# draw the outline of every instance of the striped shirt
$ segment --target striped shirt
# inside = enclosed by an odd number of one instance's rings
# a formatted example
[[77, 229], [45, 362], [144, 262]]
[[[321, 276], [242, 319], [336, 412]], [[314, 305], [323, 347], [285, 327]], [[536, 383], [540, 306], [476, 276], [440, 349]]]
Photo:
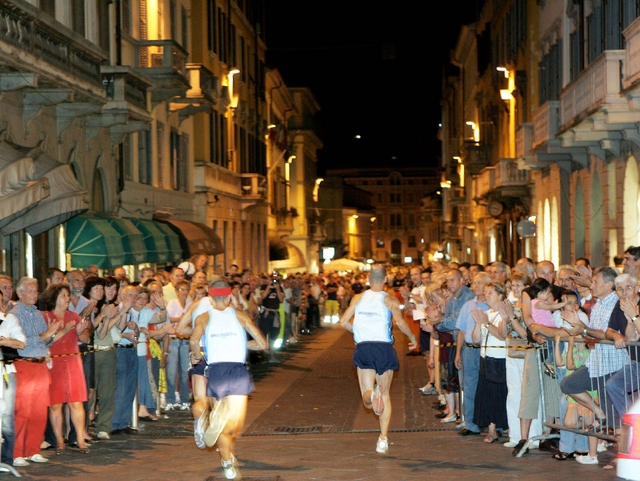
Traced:
[[44, 341], [40, 341], [40, 335], [48, 330], [46, 322], [41, 312], [37, 309], [35, 305], [27, 306], [20, 301], [11, 311], [6, 317], [14, 316], [16, 317], [23, 332], [26, 338], [25, 348], [17, 350], [21, 357], [41, 358], [47, 356], [48, 350]]
[[[597, 343], [593, 352], [591, 352], [585, 363], [588, 369], [590, 378], [601, 377], [618, 371], [629, 363], [629, 357], [626, 349], [617, 349], [614, 345], [608, 344]], [[592, 309], [588, 325], [589, 329], [600, 330], [606, 333], [613, 310], [619, 300], [617, 293], [613, 292], [603, 299], [597, 299], [595, 304]]]

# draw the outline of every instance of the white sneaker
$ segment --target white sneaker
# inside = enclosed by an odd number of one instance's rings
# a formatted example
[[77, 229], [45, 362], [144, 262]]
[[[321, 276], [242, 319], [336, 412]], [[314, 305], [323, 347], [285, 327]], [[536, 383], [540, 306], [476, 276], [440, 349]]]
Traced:
[[49, 460], [41, 455], [39, 454], [34, 454], [34, 455], [27, 457], [26, 460], [38, 463], [45, 463], [49, 462]]
[[587, 454], [588, 455], [577, 455], [575, 458], [578, 463], [585, 465], [596, 465], [598, 464], [598, 460], [597, 456], [591, 456]]
[[515, 447], [518, 443], [514, 441], [508, 441], [504, 443], [503, 446], [509, 448], [515, 448]]
[[15, 457], [13, 461], [13, 466], [16, 467], [22, 467], [29, 466], [29, 462], [26, 461], [25, 458], [21, 457]]
[[179, 404], [175, 404], [167, 403], [165, 407], [164, 408], [165, 411], [173, 411], [174, 409], [175, 408], [179, 406]]
[[109, 433], [102, 431], [101, 431], [97, 433], [97, 439], [103, 440], [107, 440], [111, 439]]
[[386, 453], [388, 450], [388, 439], [383, 440], [380, 436], [379, 438], [376, 447], [376, 452], [381, 453]]
[[237, 461], [232, 453], [230, 461], [225, 461], [221, 460], [221, 464], [223, 468], [226, 479], [235, 479], [237, 475], [237, 469], [236, 465]]
[[186, 411], [190, 409], [190, 404], [188, 403], [182, 403], [180, 406], [180, 410], [182, 411]]

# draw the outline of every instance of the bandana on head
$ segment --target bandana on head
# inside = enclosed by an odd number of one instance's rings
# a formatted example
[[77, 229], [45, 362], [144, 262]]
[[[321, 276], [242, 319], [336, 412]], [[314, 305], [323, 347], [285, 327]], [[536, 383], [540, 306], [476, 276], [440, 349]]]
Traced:
[[224, 287], [220, 288], [209, 288], [209, 295], [212, 297], [219, 297], [231, 295], [232, 291], [231, 287]]

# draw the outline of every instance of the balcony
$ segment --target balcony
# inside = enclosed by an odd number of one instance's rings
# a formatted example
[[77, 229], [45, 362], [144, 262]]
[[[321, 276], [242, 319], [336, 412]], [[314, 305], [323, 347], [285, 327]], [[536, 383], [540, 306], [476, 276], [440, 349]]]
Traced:
[[489, 163], [490, 152], [489, 147], [479, 142], [469, 141], [464, 141], [464, 144], [462, 148], [461, 155], [466, 168], [470, 175], [478, 175]]
[[490, 198], [499, 200], [516, 199], [521, 199], [530, 196], [528, 185], [529, 183], [529, 171], [520, 169], [517, 161], [510, 159], [500, 159], [497, 164], [491, 166], [484, 169], [475, 181], [475, 199]]
[[186, 77], [187, 73], [186, 61], [188, 54], [175, 40], [138, 40], [136, 44], [136, 66], [142, 74], [152, 79], [154, 83], [151, 99], [153, 105], [166, 101], [175, 97], [184, 98], [191, 87]]
[[112, 145], [120, 143], [126, 134], [147, 129], [151, 119], [147, 100], [147, 91], [152, 84], [151, 80], [144, 77], [128, 66], [105, 65], [101, 67], [102, 77], [102, 83], [107, 101], [99, 115], [89, 117], [86, 124], [87, 130], [87, 141], [91, 140], [103, 128], [109, 128], [111, 133]]
[[106, 54], [93, 44], [23, 0], [0, 0], [0, 63], [3, 67], [0, 79], [3, 91], [14, 90], [26, 87], [41, 89], [67, 89], [76, 93], [76, 101], [82, 97], [82, 102], [104, 103], [104, 95], [101, 84], [100, 64], [107, 59]]
[[240, 174], [241, 178], [243, 199], [250, 200], [261, 201], [266, 200], [266, 186], [267, 180], [265, 176], [253, 173], [247, 173], [245, 174]]
[[218, 87], [219, 79], [212, 74], [213, 73], [201, 64], [189, 63], [186, 66], [187, 77], [190, 87], [185, 96], [176, 98], [170, 103], [169, 108], [171, 112], [178, 111], [181, 121], [189, 117], [198, 113], [210, 113], [214, 105], [219, 102]]
[[640, 16], [626, 28], [623, 33], [626, 41], [626, 54], [624, 86], [625, 90], [631, 89], [635, 90], [631, 94], [630, 100], [635, 104], [630, 107], [634, 110], [640, 109], [640, 105], [637, 105], [640, 94], [637, 87], [640, 86]]
[[561, 92], [560, 99], [561, 126], [563, 131], [578, 124], [605, 105], [610, 107], [619, 106], [623, 111], [627, 103], [626, 99], [621, 94], [622, 78], [621, 78], [624, 67], [625, 50], [608, 50], [601, 55], [584, 71]]
[[265, 202], [267, 197], [266, 186], [267, 182], [266, 177], [258, 174], [239, 174], [219, 165], [203, 161], [196, 161], [194, 168], [195, 192], [205, 193], [209, 196], [217, 195], [228, 196], [240, 201], [244, 208], [257, 204]]

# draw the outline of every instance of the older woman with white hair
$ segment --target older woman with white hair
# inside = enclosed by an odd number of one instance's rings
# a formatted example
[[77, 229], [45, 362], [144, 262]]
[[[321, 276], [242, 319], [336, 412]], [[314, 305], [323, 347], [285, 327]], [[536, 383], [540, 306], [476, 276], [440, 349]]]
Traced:
[[[639, 341], [640, 337], [640, 296], [638, 290], [638, 277], [625, 273], [615, 277], [616, 291], [620, 299], [611, 315], [608, 328], [605, 333], [607, 339], [613, 341], [618, 348], [625, 348], [627, 342]], [[634, 402], [627, 393], [637, 393], [639, 385], [640, 374], [637, 347], [629, 347], [630, 363], [611, 377], [606, 384], [606, 391], [620, 419]]]

